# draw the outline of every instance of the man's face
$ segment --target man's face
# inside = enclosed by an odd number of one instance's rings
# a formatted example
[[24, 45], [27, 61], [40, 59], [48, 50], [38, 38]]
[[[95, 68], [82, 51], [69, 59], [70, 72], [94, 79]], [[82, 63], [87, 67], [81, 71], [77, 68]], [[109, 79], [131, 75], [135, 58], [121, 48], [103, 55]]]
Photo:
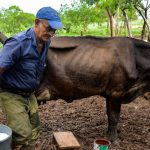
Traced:
[[42, 42], [46, 42], [50, 40], [50, 38], [54, 36], [56, 31], [57, 30], [52, 28], [48, 25], [48, 21], [43, 19], [36, 19], [36, 23], [37, 22], [35, 26], [36, 30], [36, 37], [38, 41]]

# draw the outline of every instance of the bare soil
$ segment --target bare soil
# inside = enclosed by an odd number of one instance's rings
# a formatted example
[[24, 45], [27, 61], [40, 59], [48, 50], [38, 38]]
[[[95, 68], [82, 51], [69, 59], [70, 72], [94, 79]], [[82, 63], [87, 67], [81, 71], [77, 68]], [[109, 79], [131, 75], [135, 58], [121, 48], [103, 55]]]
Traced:
[[[40, 137], [38, 141], [39, 144], [38, 149], [41, 150], [54, 150], [55, 148], [53, 142], [53, 132], [60, 131], [71, 131], [75, 136], [81, 145], [81, 150], [93, 150], [93, 144], [95, 139], [104, 138], [106, 134], [107, 128], [107, 119], [105, 103], [105, 98], [98, 96], [94, 96], [78, 100], [75, 100], [71, 103], [66, 103], [64, 100], [60, 99], [56, 101], [53, 100], [48, 102], [45, 104], [39, 106], [39, 110], [41, 121], [41, 133]], [[119, 140], [118, 140], [110, 145], [109, 150], [150, 150], [150, 99], [146, 99], [142, 97], [140, 97], [130, 103], [122, 105], [122, 109], [118, 126], [119, 136]], [[0, 123], [6, 123], [5, 119], [3, 114], [1, 112], [0, 117]]]

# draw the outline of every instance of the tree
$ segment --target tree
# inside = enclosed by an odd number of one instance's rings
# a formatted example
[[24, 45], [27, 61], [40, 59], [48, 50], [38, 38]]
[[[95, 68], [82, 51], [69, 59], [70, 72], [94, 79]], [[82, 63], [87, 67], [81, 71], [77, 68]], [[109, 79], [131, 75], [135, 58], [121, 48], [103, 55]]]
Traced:
[[65, 25], [66, 28], [67, 26], [67, 31], [72, 30], [77, 31], [75, 30], [80, 30], [80, 34], [82, 35], [87, 32], [88, 26], [91, 23], [97, 22], [99, 14], [98, 13], [93, 7], [88, 7], [88, 6], [85, 2], [81, 3], [76, 1], [73, 2], [75, 3], [72, 3], [70, 7], [67, 5], [65, 5], [61, 6], [60, 12], [61, 16], [62, 19]]
[[127, 10], [130, 6], [130, 1], [126, 0], [123, 0], [119, 1], [119, 6], [122, 11], [123, 15], [125, 19], [126, 27], [127, 25], [128, 36], [131, 37], [132, 37], [131, 31], [129, 23], [128, 16], [126, 12], [126, 8]]
[[25, 13], [17, 6], [12, 6], [7, 9], [4, 9], [0, 10], [0, 16], [1, 24], [0, 22], [1, 31], [5, 33], [9, 33], [10, 35], [15, 34], [32, 26], [33, 24], [33, 23], [35, 16], [33, 14]]
[[115, 36], [116, 24], [115, 15], [117, 11], [118, 5], [118, 0], [81, 0], [82, 3], [84, 1], [90, 5], [94, 5], [100, 9], [101, 7], [101, 9], [105, 9], [107, 13], [109, 18], [110, 28], [111, 35], [112, 37]]
[[141, 35], [141, 39], [145, 38], [144, 37], [145, 31], [146, 31], [146, 27], [147, 25], [148, 35], [148, 41], [150, 41], [150, 25], [148, 23], [148, 11], [150, 8], [150, 4], [149, 0], [132, 0], [133, 3], [135, 8], [142, 18], [143, 18], [144, 22], [142, 31]]

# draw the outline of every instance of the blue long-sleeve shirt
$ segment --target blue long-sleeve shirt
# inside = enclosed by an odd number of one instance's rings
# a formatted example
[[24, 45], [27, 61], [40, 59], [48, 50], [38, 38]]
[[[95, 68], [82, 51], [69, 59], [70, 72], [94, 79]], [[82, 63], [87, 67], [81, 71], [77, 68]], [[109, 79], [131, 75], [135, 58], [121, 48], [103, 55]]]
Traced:
[[41, 76], [44, 70], [46, 57], [50, 43], [50, 41], [45, 43], [41, 54], [39, 53], [37, 47], [38, 49], [37, 44], [33, 28], [31, 28], [26, 31], [19, 34], [13, 37], [8, 39], [5, 43], [1, 53], [0, 54], [0, 68], [6, 68], [6, 71], [0, 75], [0, 86], [5, 87], [6, 87], [11, 90], [12, 89], [16, 90], [29, 91], [35, 91], [38, 86], [39, 85]]

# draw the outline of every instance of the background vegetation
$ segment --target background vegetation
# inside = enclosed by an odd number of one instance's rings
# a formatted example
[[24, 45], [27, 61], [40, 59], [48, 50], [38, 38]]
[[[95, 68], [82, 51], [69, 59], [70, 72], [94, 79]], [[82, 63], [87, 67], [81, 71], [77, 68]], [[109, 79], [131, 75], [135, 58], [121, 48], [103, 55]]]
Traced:
[[[59, 11], [61, 17], [64, 25], [65, 25], [65, 29], [59, 30], [56, 35], [63, 36], [77, 36], [81, 35], [81, 36], [85, 35], [104, 36], [126, 36], [139, 38], [143, 39], [150, 41], [150, 22], [148, 18], [150, 17], [150, 0], [74, 0], [71, 5], [62, 5]], [[0, 10], [0, 31], [8, 36], [11, 36], [27, 29], [33, 26], [35, 17], [34, 14], [27, 13], [22, 10], [17, 6], [12, 6], [8, 8]]]

